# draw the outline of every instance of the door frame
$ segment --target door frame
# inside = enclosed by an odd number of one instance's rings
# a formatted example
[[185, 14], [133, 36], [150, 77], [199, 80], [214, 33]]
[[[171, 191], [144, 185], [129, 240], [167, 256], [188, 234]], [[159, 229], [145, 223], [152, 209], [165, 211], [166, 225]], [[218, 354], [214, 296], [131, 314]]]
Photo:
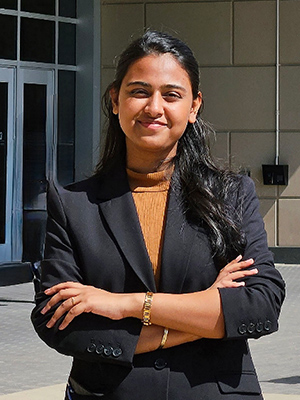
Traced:
[[12, 224], [12, 234], [14, 239], [12, 242], [12, 260], [17, 261], [22, 261], [23, 243], [23, 153], [23, 131], [24, 109], [24, 84], [39, 84], [47, 86], [47, 93], [46, 97], [47, 101], [46, 116], [46, 179], [54, 179], [55, 170], [56, 148], [56, 141], [54, 117], [55, 116], [54, 109], [55, 75], [55, 71], [51, 69], [18, 68], [17, 73], [16, 97], [17, 101], [16, 108], [17, 113], [16, 126], [15, 154], [14, 161], [14, 179], [13, 198], [14, 210]]
[[0, 261], [12, 260], [12, 244], [13, 240], [12, 227], [12, 216], [14, 211], [13, 202], [13, 189], [14, 155], [14, 146], [15, 128], [14, 124], [15, 110], [14, 96], [15, 88], [15, 68], [11, 67], [4, 67], [0, 66], [0, 82], [8, 83], [8, 99], [7, 122], [7, 143], [6, 166], [6, 205], [5, 228], [5, 243], [0, 245]]

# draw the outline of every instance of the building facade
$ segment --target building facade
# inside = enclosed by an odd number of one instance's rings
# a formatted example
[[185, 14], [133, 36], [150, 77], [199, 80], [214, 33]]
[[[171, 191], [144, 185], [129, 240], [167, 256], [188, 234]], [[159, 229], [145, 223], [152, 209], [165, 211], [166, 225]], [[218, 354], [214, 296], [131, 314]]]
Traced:
[[62, 185], [90, 174], [98, 153], [100, 124], [100, 1], [84, 0], [0, 0], [0, 177], [0, 285], [30, 279], [30, 264], [41, 259], [46, 221], [46, 193], [48, 180], [55, 179]]
[[[149, 28], [167, 31], [186, 41], [194, 51], [201, 67], [201, 86], [205, 107], [203, 117], [211, 123], [217, 132], [213, 150], [215, 156], [230, 165], [249, 173], [255, 182], [271, 247], [277, 262], [300, 263], [300, 164], [297, 150], [300, 146], [300, 40], [300, 2], [296, 0], [215, 0], [164, 1], [116, 0], [0, 0], [0, 285], [30, 279], [30, 264], [41, 259], [46, 217], [46, 189], [48, 179], [57, 179], [62, 185], [91, 174], [98, 158], [101, 129], [100, 101], [103, 90], [113, 77], [116, 57], [129, 42]], [[288, 185], [265, 185], [263, 181], [262, 164], [276, 164], [289, 165]]]

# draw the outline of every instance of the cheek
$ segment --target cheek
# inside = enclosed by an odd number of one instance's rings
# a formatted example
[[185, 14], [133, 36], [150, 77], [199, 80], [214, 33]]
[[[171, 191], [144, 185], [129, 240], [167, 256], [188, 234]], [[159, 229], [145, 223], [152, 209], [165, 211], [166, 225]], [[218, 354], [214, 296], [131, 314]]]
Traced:
[[136, 114], [138, 114], [139, 111], [141, 107], [139, 106], [141, 105], [131, 99], [130, 99], [119, 104], [119, 114], [123, 116], [122, 117], [123, 119], [127, 118], [126, 119], [134, 118]]
[[133, 126], [134, 124], [134, 119], [133, 115], [128, 108], [125, 109], [120, 107], [119, 109], [118, 120], [119, 118], [119, 123], [122, 129], [125, 134], [126, 135]]
[[193, 123], [193, 114], [191, 113], [191, 109], [190, 107], [186, 107], [185, 109], [178, 110], [176, 114], [176, 111], [174, 114], [174, 118], [176, 118], [178, 124], [179, 124], [182, 126], [186, 126], [188, 123], [189, 122]]

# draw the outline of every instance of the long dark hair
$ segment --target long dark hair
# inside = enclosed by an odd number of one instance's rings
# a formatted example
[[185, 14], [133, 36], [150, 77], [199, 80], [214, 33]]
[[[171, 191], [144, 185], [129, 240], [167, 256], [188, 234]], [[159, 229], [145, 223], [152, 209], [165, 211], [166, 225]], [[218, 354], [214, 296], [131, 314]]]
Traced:
[[[199, 109], [196, 122], [192, 124], [188, 123], [187, 128], [178, 143], [177, 153], [174, 159], [175, 168], [172, 180], [172, 187], [175, 191], [179, 188], [183, 206], [188, 220], [196, 227], [202, 226], [207, 230], [214, 255], [219, 262], [224, 264], [242, 252], [244, 247], [244, 241], [240, 226], [239, 212], [231, 206], [229, 199], [235, 191], [239, 189], [241, 177], [227, 169], [217, 167], [211, 156], [209, 144], [209, 137], [213, 131], [209, 125], [202, 120]], [[101, 158], [96, 168], [96, 173], [102, 173], [110, 169], [116, 162], [125, 161], [126, 154], [125, 137], [119, 123], [118, 116], [114, 115], [109, 92], [112, 89], [118, 92], [129, 67], [136, 61], [150, 54], [171, 54], [188, 74], [191, 82], [193, 98], [197, 98], [200, 84], [198, 64], [190, 48], [180, 40], [165, 33], [154, 31], [147, 31], [143, 36], [131, 43], [128, 47], [120, 56], [114, 80], [108, 87], [103, 97], [103, 109], [107, 118], [106, 136]]]

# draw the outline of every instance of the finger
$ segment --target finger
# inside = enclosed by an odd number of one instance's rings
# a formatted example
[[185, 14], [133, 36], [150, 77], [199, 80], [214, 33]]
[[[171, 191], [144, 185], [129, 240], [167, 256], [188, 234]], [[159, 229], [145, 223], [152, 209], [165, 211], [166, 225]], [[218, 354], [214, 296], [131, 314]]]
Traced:
[[52, 287], [45, 290], [44, 293], [48, 295], [52, 295], [58, 292], [63, 289], [72, 288], [77, 287], [81, 285], [79, 282], [67, 281], [69, 282], [63, 282], [53, 286]]
[[241, 279], [247, 276], [251, 276], [256, 274], [258, 273], [258, 269], [254, 268], [255, 269], [238, 271], [231, 273], [229, 273], [224, 277], [218, 280], [213, 286], [217, 288], [221, 288], [236, 287], [245, 286], [245, 282], [236, 282], [236, 280]]
[[62, 289], [57, 293], [49, 300], [45, 306], [41, 311], [42, 314], [46, 314], [49, 310], [61, 301], [75, 296], [78, 295], [78, 291], [74, 291], [74, 289], [70, 290], [71, 289]]
[[242, 259], [242, 255], [238, 255], [235, 259], [230, 262], [229, 264], [232, 264], [240, 262]]
[[241, 261], [242, 257], [243, 256], [238, 256], [237, 258], [233, 260], [229, 263], [222, 269], [220, 270], [221, 274], [223, 272], [230, 272], [233, 270], [237, 270], [250, 265], [254, 263], [254, 261], [252, 258], [247, 260]]
[[[58, 320], [72, 308], [73, 308], [74, 300], [71, 299], [73, 298], [68, 298], [70, 299], [65, 300], [57, 309], [51, 318], [46, 325], [47, 328], [52, 328]], [[75, 304], [74, 307], [76, 304], [75, 302]]]
[[242, 255], [238, 255], [238, 256], [226, 265], [223, 269], [227, 267], [237, 263], [241, 261], [242, 257]]
[[251, 276], [254, 275], [258, 273], [258, 271], [255, 267], [255, 269], [247, 270], [237, 271], [232, 273], [227, 277], [231, 279], [229, 280], [235, 281], [235, 280], [243, 278], [247, 276]]
[[230, 274], [226, 277], [219, 281], [218, 285], [219, 284], [223, 285], [223, 287], [232, 287], [245, 286], [245, 282], [236, 282], [237, 280], [250, 276], [254, 275], [258, 273], [258, 270], [256, 269], [251, 269], [253, 270], [240, 271], [234, 272]]
[[249, 260], [242, 261], [238, 263], [236, 263], [227, 266], [223, 269], [227, 272], [231, 273], [235, 271], [241, 270], [250, 266], [254, 264], [254, 260], [252, 259], [247, 259]]
[[223, 280], [219, 282], [213, 287], [216, 288], [235, 288], [245, 286], [245, 282], [238, 282], [230, 280]]
[[84, 312], [84, 310], [81, 302], [70, 309], [63, 321], [60, 325], [59, 328], [59, 330], [63, 330], [64, 329], [71, 323], [73, 319]]
[[243, 280], [242, 282], [238, 282], [232, 281], [229, 287], [231, 287], [236, 288], [245, 286], [245, 282]]

